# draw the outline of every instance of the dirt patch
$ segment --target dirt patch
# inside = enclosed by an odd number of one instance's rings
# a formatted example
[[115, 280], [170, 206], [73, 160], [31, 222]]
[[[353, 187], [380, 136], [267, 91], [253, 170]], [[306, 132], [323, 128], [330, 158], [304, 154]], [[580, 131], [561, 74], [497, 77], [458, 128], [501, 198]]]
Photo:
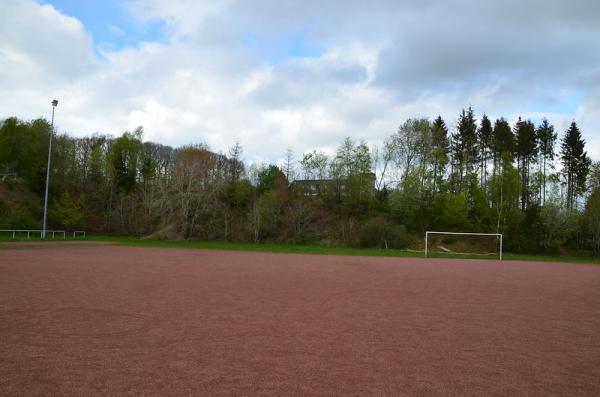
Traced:
[[0, 395], [342, 395], [347, 396], [382, 395], [600, 395], [600, 267], [549, 263], [298, 255], [125, 247], [78, 243], [41, 244], [42, 249], [0, 250]]

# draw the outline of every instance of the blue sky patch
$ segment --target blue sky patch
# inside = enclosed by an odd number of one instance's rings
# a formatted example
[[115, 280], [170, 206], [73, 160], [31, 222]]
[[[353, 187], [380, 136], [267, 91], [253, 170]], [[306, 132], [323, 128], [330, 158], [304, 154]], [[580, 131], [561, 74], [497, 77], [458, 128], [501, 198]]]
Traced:
[[325, 51], [324, 47], [313, 42], [308, 39], [309, 34], [308, 30], [301, 30], [280, 37], [276, 39], [272, 39], [260, 34], [245, 34], [242, 38], [242, 43], [248, 48], [269, 63], [276, 64], [287, 58], [294, 57], [301, 57], [308, 58], [321, 56]]
[[76, 0], [44, 0], [43, 4], [49, 4], [64, 14], [77, 18], [83, 23], [85, 30], [92, 34], [96, 50], [101, 49], [114, 51], [129, 47], [134, 47], [143, 42], [152, 42], [164, 40], [163, 27], [162, 22], [142, 23], [137, 22], [119, 0], [88, 1]]

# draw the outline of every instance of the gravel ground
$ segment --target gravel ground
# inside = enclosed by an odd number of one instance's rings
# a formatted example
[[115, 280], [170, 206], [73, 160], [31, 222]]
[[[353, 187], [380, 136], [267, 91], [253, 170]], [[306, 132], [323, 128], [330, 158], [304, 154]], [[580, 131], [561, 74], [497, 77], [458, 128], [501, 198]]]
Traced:
[[124, 247], [92, 244], [0, 250], [0, 396], [69, 395], [211, 395], [328, 395], [350, 396], [383, 395], [537, 395], [600, 396], [600, 266], [546, 263], [278, 254]]

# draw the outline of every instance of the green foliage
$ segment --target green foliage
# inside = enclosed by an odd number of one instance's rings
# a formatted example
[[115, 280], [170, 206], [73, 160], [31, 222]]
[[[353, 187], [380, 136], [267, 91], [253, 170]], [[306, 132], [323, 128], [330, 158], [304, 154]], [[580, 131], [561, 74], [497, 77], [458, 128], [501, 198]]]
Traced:
[[515, 145], [514, 136], [510, 127], [510, 125], [503, 117], [495, 121], [493, 130], [492, 141], [492, 150], [496, 161], [500, 161], [502, 159], [504, 163], [512, 162], [513, 154], [515, 150]]
[[478, 231], [487, 231], [493, 219], [493, 212], [488, 203], [488, 199], [485, 192], [480, 185], [476, 174], [471, 174], [470, 176], [467, 194], [468, 204], [468, 217], [470, 226], [469, 230]]
[[51, 128], [47, 121], [40, 119], [29, 122], [23, 122], [14, 118], [5, 119], [0, 128], [0, 173], [5, 172], [15, 173], [21, 178], [26, 181], [31, 190], [40, 193], [44, 191], [49, 135]]
[[[143, 129], [139, 127], [132, 132], [126, 132], [120, 137], [116, 139], [110, 147], [108, 157], [115, 186], [119, 190], [128, 193], [132, 191], [135, 186], [139, 172], [142, 167], [141, 161], [143, 157], [142, 153], [143, 147], [142, 143]], [[150, 165], [146, 164], [146, 172], [150, 171]]]
[[505, 164], [503, 172], [492, 177], [490, 181], [490, 188], [492, 207], [494, 214], [494, 230], [499, 233], [504, 233], [518, 229], [523, 214], [519, 210], [520, 180], [518, 172], [511, 164], [506, 161], [506, 157], [502, 160]]
[[235, 180], [227, 189], [226, 196], [226, 200], [230, 206], [232, 208], [239, 211], [242, 211], [248, 207], [252, 200], [253, 189], [251, 185], [248, 181], [244, 180]]
[[395, 190], [390, 194], [389, 201], [391, 211], [397, 221], [406, 225], [414, 225], [422, 222], [419, 222], [422, 202], [421, 198], [420, 181], [418, 177], [414, 175], [408, 175], [404, 180], [400, 188]]
[[529, 120], [524, 121], [520, 117], [514, 127], [515, 131], [516, 141], [516, 152], [518, 168], [521, 176], [521, 206], [522, 210], [526, 210], [529, 204], [530, 198], [530, 165], [536, 161], [538, 147], [537, 136], [534, 124]]
[[462, 193], [454, 195], [448, 195], [446, 198], [446, 205], [443, 211], [442, 218], [443, 216], [443, 223], [447, 226], [449, 230], [464, 230], [468, 222], [468, 203], [466, 195], [467, 194]]
[[[142, 141], [144, 131], [140, 128], [116, 138], [97, 135], [81, 139], [59, 134], [53, 138], [53, 158], [50, 189], [50, 224], [62, 227], [141, 235], [162, 231], [173, 238], [196, 238], [238, 241], [315, 243], [333, 246], [403, 247], [412, 244], [406, 230], [419, 236], [426, 230], [500, 232], [504, 234], [507, 249], [517, 252], [564, 252], [565, 248], [571, 249], [600, 247], [595, 239], [596, 190], [600, 184], [600, 165], [591, 166], [581, 133], [574, 122], [561, 140], [561, 174], [553, 170], [555, 128], [545, 120], [536, 128], [529, 120], [520, 120], [512, 126], [503, 117], [493, 122], [484, 114], [478, 124], [473, 108], [463, 109], [451, 131], [440, 116], [432, 121], [425, 118], [408, 119], [380, 146], [383, 153], [371, 151], [365, 142], [345, 138], [332, 157], [317, 151], [304, 153], [295, 173], [290, 151], [283, 170], [274, 165], [249, 167], [247, 174], [241, 159], [242, 149], [238, 143], [226, 155], [212, 152], [204, 144], [177, 148]], [[50, 125], [42, 119], [30, 122], [8, 119], [0, 124], [0, 173], [18, 173], [16, 181], [0, 181], [0, 227], [40, 228]], [[592, 192], [582, 214], [586, 188]], [[295, 179], [290, 188], [286, 173]]]
[[541, 207], [539, 215], [541, 229], [541, 233], [537, 237], [538, 237], [540, 252], [554, 253], [558, 253], [560, 248], [565, 242], [568, 236], [567, 220], [564, 212], [555, 201], [550, 200]]
[[370, 218], [361, 225], [359, 232], [359, 242], [361, 247], [368, 248], [394, 248], [399, 249], [406, 248], [409, 243], [409, 237], [404, 226], [402, 225], [396, 225], [390, 221], [380, 216], [376, 217]]
[[287, 178], [283, 172], [275, 165], [270, 165], [264, 169], [259, 171], [258, 176], [257, 191], [262, 194], [268, 191], [275, 190], [283, 190], [287, 189], [288, 182]]
[[542, 157], [546, 160], [553, 160], [555, 152], [554, 148], [557, 137], [557, 135], [554, 130], [554, 126], [551, 125], [545, 117], [539, 127], [536, 129], [537, 139], [539, 142], [539, 150]]
[[575, 122], [573, 121], [570, 126], [561, 142], [561, 159], [563, 166], [563, 173], [566, 177], [567, 191], [567, 208], [570, 210], [574, 209], [577, 197], [585, 191], [585, 185], [591, 162], [584, 149], [585, 144], [580, 131]]
[[314, 150], [311, 152], [303, 154], [303, 158], [300, 162], [301, 167], [303, 172], [303, 178], [307, 180], [314, 180], [316, 179], [321, 180], [327, 177], [328, 173], [327, 168], [329, 160], [326, 154]]
[[78, 200], [74, 200], [67, 192], [61, 194], [59, 200], [54, 200], [50, 206], [49, 215], [50, 224], [57, 225], [69, 229], [81, 226], [84, 218], [84, 213]]
[[448, 129], [445, 122], [439, 114], [438, 117], [434, 121], [431, 127], [432, 135], [432, 147], [435, 149], [441, 149], [444, 153], [448, 153], [449, 149]]
[[470, 174], [473, 170], [478, 158], [477, 147], [477, 127], [473, 109], [470, 106], [467, 110], [463, 109], [458, 119], [457, 130], [453, 137], [453, 151], [454, 157], [457, 161], [461, 183], [463, 178], [463, 173]]
[[587, 241], [596, 255], [600, 254], [600, 188], [596, 188], [589, 197], [584, 211], [584, 215], [582, 221]]

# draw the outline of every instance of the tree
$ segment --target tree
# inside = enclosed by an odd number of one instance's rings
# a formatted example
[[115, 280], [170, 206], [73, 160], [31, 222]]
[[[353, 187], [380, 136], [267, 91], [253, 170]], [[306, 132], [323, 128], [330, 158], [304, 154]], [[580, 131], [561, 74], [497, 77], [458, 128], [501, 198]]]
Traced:
[[588, 180], [588, 188], [590, 192], [594, 192], [595, 190], [600, 189], [600, 161], [596, 161], [591, 164]]
[[515, 221], [518, 217], [517, 213], [519, 208], [520, 180], [518, 172], [508, 160], [509, 153], [504, 152], [504, 158], [498, 161], [503, 164], [502, 171], [492, 176], [490, 181], [492, 208], [496, 211], [496, 222], [495, 233], [501, 233], [507, 229], [507, 224]]
[[251, 211], [251, 222], [255, 243], [265, 238], [275, 238], [280, 237], [281, 226], [283, 221], [284, 210], [288, 200], [288, 196], [287, 192], [288, 184], [287, 178], [281, 169], [275, 165], [272, 164], [267, 166], [261, 166], [258, 171], [256, 189], [257, 194], [254, 200]]
[[564, 212], [560, 207], [558, 200], [549, 199], [540, 210], [541, 232], [539, 243], [541, 249], [545, 252], [556, 253], [561, 245], [564, 243], [566, 235], [566, 221]]
[[514, 127], [514, 131], [516, 138], [516, 144], [517, 166], [521, 176], [521, 208], [524, 212], [529, 205], [530, 195], [529, 187], [530, 183], [529, 179], [530, 167], [531, 162], [535, 161], [538, 147], [537, 142], [537, 137], [533, 123], [529, 120], [522, 120], [520, 117]]
[[564, 136], [561, 142], [561, 159], [563, 166], [563, 174], [566, 180], [566, 205], [568, 210], [574, 210], [577, 197], [582, 194], [585, 190], [586, 179], [589, 172], [591, 162], [585, 150], [585, 143], [577, 126], [575, 121], [573, 121]]
[[492, 145], [493, 128], [490, 119], [484, 114], [477, 132], [478, 144], [479, 156], [481, 163], [481, 180], [480, 182], [481, 186], [485, 188], [485, 186], [487, 179], [487, 171], [488, 161]]
[[389, 197], [391, 213], [398, 222], [409, 226], [413, 229], [420, 229], [423, 224], [426, 220], [422, 215], [423, 203], [421, 199], [420, 182], [416, 175], [411, 173], [403, 183], [401, 189], [397, 189], [392, 192]]
[[334, 159], [331, 165], [331, 172], [334, 177], [345, 179], [347, 179], [353, 176], [358, 176], [366, 174], [371, 171], [372, 159], [368, 146], [363, 142], [356, 145], [352, 139], [347, 136], [337, 151]]
[[600, 189], [596, 188], [592, 192], [586, 203], [583, 219], [585, 234], [588, 235], [592, 243], [592, 248], [595, 254], [600, 253]]
[[463, 230], [468, 221], [468, 201], [466, 196], [463, 192], [459, 194], [451, 195], [448, 196], [448, 200], [443, 211], [443, 220], [446, 226], [452, 230]]
[[350, 138], [346, 138], [338, 149], [335, 157], [331, 164], [331, 174], [336, 201], [339, 205], [339, 209], [345, 214], [360, 215], [365, 215], [369, 210], [374, 191], [374, 175], [371, 171], [372, 161], [370, 150], [366, 144], [362, 142], [357, 145]]
[[300, 165], [303, 171], [305, 181], [306, 180], [320, 180], [325, 179], [328, 175], [327, 168], [329, 161], [328, 156], [322, 152], [314, 150], [311, 152], [303, 154], [303, 158], [300, 162]]
[[84, 216], [80, 203], [75, 200], [67, 193], [63, 192], [58, 200], [54, 200], [50, 209], [49, 214], [52, 223], [68, 229], [75, 226], [80, 226]]
[[140, 161], [142, 157], [143, 145], [142, 146], [143, 129], [139, 127], [132, 132], [126, 132], [120, 137], [116, 139], [110, 147], [109, 156], [114, 183], [117, 190], [127, 193], [131, 192], [135, 186], [140, 168]]
[[29, 122], [23, 122], [15, 118], [5, 119], [0, 128], [0, 172], [15, 173], [26, 181], [30, 189], [39, 194], [44, 191], [45, 182], [46, 164], [48, 153], [48, 145], [50, 130], [50, 125], [46, 120], [40, 119]]
[[258, 175], [257, 192], [262, 193], [272, 190], [286, 190], [288, 183], [286, 176], [276, 165], [270, 165], [265, 168], [259, 171]]
[[381, 147], [377, 146], [373, 146], [372, 153], [374, 167], [377, 178], [375, 185], [377, 192], [383, 192], [386, 188], [386, 181], [388, 176], [387, 174], [390, 168], [391, 163], [394, 155], [394, 149], [392, 145], [386, 140]]
[[[174, 166], [170, 200], [170, 212], [173, 216], [184, 237], [188, 238], [198, 234], [210, 235], [212, 231], [209, 227], [212, 220], [217, 217], [215, 211], [218, 207], [217, 203], [221, 187], [225, 184], [224, 175], [218, 168], [220, 164], [216, 155], [208, 150], [205, 146], [189, 146], [180, 150]], [[204, 229], [198, 230], [201, 224], [204, 219]]]
[[[585, 151], [585, 140], [574, 121], [560, 141], [560, 173], [552, 170], [557, 136], [552, 125], [545, 118], [536, 129], [529, 120], [520, 119], [512, 126], [503, 118], [492, 121], [484, 114], [478, 124], [470, 106], [462, 110], [450, 140], [448, 128], [442, 117], [406, 119], [378, 148], [371, 149], [365, 142], [346, 138], [331, 157], [316, 150], [303, 154], [295, 164], [293, 153], [289, 148], [279, 166], [254, 164], [245, 169], [241, 146], [237, 143], [225, 155], [212, 152], [204, 144], [177, 148], [144, 141], [141, 127], [115, 138], [105, 135], [77, 138], [62, 134], [56, 135], [53, 145], [49, 219], [53, 224], [81, 228], [99, 233], [114, 232], [142, 235], [156, 233], [167, 238], [196, 238], [241, 241], [275, 241], [378, 246], [397, 246], [394, 237], [436, 228], [447, 230], [498, 231], [506, 234], [507, 250], [558, 252], [563, 247], [589, 247], [600, 253], [600, 162], [592, 164]], [[4, 179], [0, 175], [0, 226], [19, 228], [39, 227], [50, 127], [46, 120], [21, 121], [11, 118], [0, 122], [0, 174], [17, 173], [17, 178]], [[583, 201], [584, 194], [588, 198], [583, 212], [576, 211]], [[289, 190], [288, 182], [296, 177], [293, 190]], [[493, 157], [493, 171], [488, 165]]]
[[513, 156], [515, 149], [514, 137], [509, 123], [503, 118], [495, 120], [493, 131], [492, 140], [492, 149], [494, 161], [494, 175], [506, 165], [512, 163]]
[[554, 131], [554, 126], [551, 125], [545, 117], [536, 130], [537, 137], [539, 144], [539, 153], [541, 158], [542, 170], [542, 204], [545, 204], [546, 198], [546, 189], [547, 177], [546, 168], [548, 162], [552, 169], [553, 167], [552, 162], [554, 159], [554, 148], [557, 137], [557, 135]]
[[432, 192], [432, 198], [434, 199], [441, 187], [446, 170], [446, 167], [448, 162], [449, 146], [448, 129], [442, 117], [438, 115], [438, 116], [434, 121], [432, 125], [432, 137], [431, 156], [433, 159], [433, 172], [432, 177], [433, 181]]
[[243, 149], [239, 142], [236, 142], [234, 146], [229, 151], [229, 167], [230, 183], [234, 184], [233, 183], [239, 180], [242, 175], [244, 171], [244, 166], [241, 157], [243, 153]]
[[424, 149], [431, 136], [431, 123], [425, 118], [419, 119], [407, 119], [398, 129], [398, 131], [389, 138], [388, 143], [393, 149], [394, 156], [394, 162], [398, 168], [402, 171], [401, 183], [405, 183], [410, 173], [420, 174], [419, 170], [423, 165], [425, 153]]
[[452, 135], [453, 141], [453, 156], [458, 168], [458, 179], [459, 191], [463, 191], [466, 187], [464, 176], [468, 175], [473, 172], [474, 168], [478, 161], [477, 144], [477, 127], [473, 109], [470, 106], [467, 110], [463, 109], [458, 120], [456, 133]]
[[285, 154], [285, 158], [281, 168], [287, 179], [291, 183], [295, 179], [296, 167], [294, 156], [292, 149], [288, 147]]

